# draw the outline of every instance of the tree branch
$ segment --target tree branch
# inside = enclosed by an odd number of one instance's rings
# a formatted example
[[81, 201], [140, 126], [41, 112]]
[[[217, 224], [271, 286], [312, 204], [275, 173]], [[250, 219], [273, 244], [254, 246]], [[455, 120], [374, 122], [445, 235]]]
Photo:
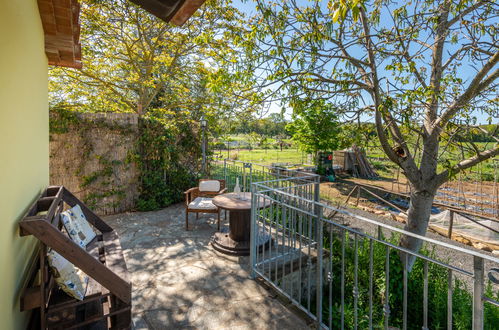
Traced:
[[463, 160], [450, 169], [447, 169], [437, 175], [436, 181], [439, 186], [447, 181], [451, 175], [454, 175], [475, 165], [486, 160], [499, 155], [499, 145], [497, 145], [493, 148], [478, 153], [474, 156], [470, 158]]
[[497, 69], [490, 75], [486, 79], [482, 80], [486, 75], [499, 61], [499, 52], [496, 52], [475, 76], [469, 85], [466, 91], [459, 97], [457, 99], [435, 122], [433, 126], [433, 129], [442, 127], [464, 106], [473, 98], [476, 96], [492, 83], [493, 81], [499, 77], [499, 69]]
[[449, 27], [456, 23], [462, 19], [468, 14], [472, 12], [473, 10], [477, 9], [483, 5], [487, 3], [489, 3], [489, 1], [478, 1], [478, 2], [471, 6], [467, 8], [460, 13], [452, 19], [447, 22], [447, 27]]

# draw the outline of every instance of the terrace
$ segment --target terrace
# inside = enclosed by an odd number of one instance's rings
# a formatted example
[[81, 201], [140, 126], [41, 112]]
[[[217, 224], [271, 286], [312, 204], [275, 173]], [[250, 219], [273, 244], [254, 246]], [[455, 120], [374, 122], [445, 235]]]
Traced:
[[[400, 227], [362, 216], [350, 209], [336, 209], [315, 201], [317, 190], [317, 176], [303, 172], [291, 171], [248, 163], [226, 162], [212, 166], [212, 176], [226, 179], [231, 191], [238, 177], [245, 191], [253, 188], [252, 211], [252, 248], [250, 257], [232, 257], [216, 251], [209, 243], [216, 230], [216, 216], [205, 215], [192, 222], [189, 232], [184, 229], [184, 206], [179, 204], [160, 211], [143, 213], [126, 213], [107, 217], [105, 221], [119, 232], [128, 268], [131, 273], [134, 327], [140, 329], [180, 328], [303, 329], [311, 327], [342, 328], [411, 328], [415, 325], [431, 328], [443, 321], [450, 328], [454, 323], [477, 329], [492, 328], [497, 311], [498, 259], [491, 254], [478, 252], [458, 243], [430, 234], [425, 239], [425, 248], [417, 255], [394, 245], [394, 236], [406, 233]], [[254, 239], [257, 228], [271, 235], [273, 243], [266, 249], [256, 249]], [[400, 268], [399, 253], [408, 258], [412, 253], [417, 260], [411, 274]], [[270, 207], [259, 207], [270, 200]]]
[[215, 215], [202, 215], [198, 221], [192, 221], [191, 231], [184, 231], [184, 205], [176, 205], [165, 209], [154, 212], [122, 214], [105, 218], [107, 222], [119, 232], [128, 268], [131, 273], [133, 314], [134, 325], [136, 329], [192, 328], [215, 329], [308, 329], [307, 323], [288, 308], [286, 303], [279, 299], [274, 293], [250, 278], [249, 257], [233, 257], [219, 253], [210, 246], [210, 238], [216, 230]]
[[[320, 193], [320, 177], [316, 174], [234, 161], [210, 164], [211, 178], [224, 180], [232, 192], [237, 178], [241, 182], [243, 192], [251, 192], [251, 226], [246, 232], [249, 238], [250, 256], [236, 257], [217, 252], [211, 244], [216, 230], [216, 216], [205, 215], [193, 222], [189, 231], [184, 229], [184, 207], [178, 204], [155, 212], [123, 213], [106, 217], [104, 222], [84, 206], [88, 221], [101, 232], [84, 247], [64, 232], [61, 214], [65, 208], [61, 197], [67, 189], [61, 187], [49, 187], [39, 196], [48, 184], [49, 162], [46, 120], [35, 115], [46, 110], [44, 76], [30, 78], [30, 74], [46, 71], [46, 63], [80, 68], [81, 58], [76, 1], [53, 1], [65, 4], [64, 13], [73, 19], [60, 21], [51, 1], [40, 1], [39, 10], [31, 2], [28, 13], [41, 14], [41, 23], [32, 28], [37, 39], [24, 38], [14, 49], [24, 49], [24, 45], [37, 45], [36, 54], [42, 55], [43, 33], [47, 58], [43, 57], [36, 72], [15, 71], [33, 60], [28, 56], [16, 62], [11, 59], [13, 69], [5, 76], [13, 91], [27, 89], [27, 94], [6, 93], [6, 108], [26, 111], [10, 111], [11, 119], [3, 120], [4, 146], [16, 141], [4, 154], [9, 161], [2, 165], [5, 187], [2, 200], [6, 210], [2, 215], [10, 221], [3, 226], [2, 242], [6, 242], [2, 260], [11, 263], [1, 290], [10, 307], [1, 309], [6, 328], [25, 328], [28, 316], [12, 314], [36, 309], [41, 316], [41, 328], [46, 328], [45, 320], [57, 324], [44, 314], [51, 306], [52, 290], [61, 292], [54, 283], [57, 272], [51, 275], [46, 258], [50, 247], [92, 277], [90, 295], [57, 304], [55, 313], [64, 314], [66, 308], [74, 312], [56, 325], [61, 328], [87, 326], [98, 321], [100, 326], [121, 329], [203, 328], [210, 329], [239, 328], [243, 329], [370, 328], [423, 328], [495, 329], [499, 318], [499, 260], [496, 255], [472, 249], [435, 235], [419, 236], [405, 231], [398, 225], [380, 220], [347, 207], [337, 208], [323, 203]], [[181, 24], [205, 1], [169, 1], [176, 5], [165, 8], [165, 1], [138, 1], [160, 18]], [[414, 252], [397, 246], [401, 236], [412, 236], [425, 242], [420, 252]], [[42, 123], [35, 129], [26, 124], [26, 138], [20, 139], [7, 129], [25, 124]], [[92, 311], [79, 309], [83, 304], [100, 302], [100, 315], [86, 315]], [[49, 30], [62, 22], [66, 25], [54, 29], [66, 31], [57, 38]], [[86, 184], [97, 183], [99, 170], [86, 178]], [[80, 203], [72, 194], [68, 194], [70, 207]], [[35, 235], [43, 244], [35, 245], [35, 240], [18, 236]], [[270, 243], [261, 248], [259, 244], [262, 234]], [[411, 270], [405, 267], [410, 258], [416, 260]], [[17, 17], [16, 10], [9, 9], [6, 16]], [[120, 165], [129, 163], [113, 159], [109, 164]], [[127, 129], [129, 139], [135, 143], [135, 136]], [[37, 106], [19, 101], [32, 99]], [[9, 79], [14, 76], [18, 79], [14, 85]], [[452, 238], [452, 222], [447, 235]], [[30, 205], [24, 219], [17, 223]], [[159, 166], [164, 178], [167, 171]], [[131, 193], [126, 187], [121, 194]], [[37, 81], [32, 87], [25, 83]], [[107, 158], [92, 157], [105, 162]], [[35, 270], [28, 275], [27, 267]], [[24, 281], [34, 286], [26, 288]], [[70, 166], [63, 162], [66, 171]], [[101, 197], [108, 198], [107, 191]]]
[[[499, 260], [493, 255], [466, 248], [459, 244], [432, 234], [422, 238], [425, 247], [417, 254], [397, 246], [396, 241], [400, 235], [410, 235], [398, 226], [362, 215], [349, 208], [333, 208], [318, 201], [320, 182], [316, 174], [234, 161], [226, 161], [211, 166], [211, 177], [224, 178], [230, 192], [239, 181], [243, 191], [252, 190], [250, 244], [250, 256], [232, 256], [217, 251], [212, 243], [217, 230], [217, 216], [208, 214], [190, 222], [189, 230], [185, 230], [185, 205], [177, 204], [158, 211], [123, 213], [105, 217], [105, 225], [117, 232], [129, 275], [118, 274], [131, 289], [132, 324], [135, 329], [192, 328], [221, 329], [306, 329], [311, 327], [340, 328], [410, 328], [414, 325], [427, 329], [439, 324], [477, 329], [493, 329], [498, 311]], [[98, 317], [112, 323], [112, 313], [122, 313], [112, 299], [122, 300], [119, 288], [110, 283], [100, 283], [105, 277], [95, 277], [102, 286], [101, 295], [108, 296], [106, 288], [116, 297], [111, 299], [111, 313]], [[71, 259], [73, 252], [55, 244], [53, 248], [94, 277], [93, 268], [85, 268], [85, 260]], [[118, 263], [105, 241], [107, 267], [113, 271]], [[412, 257], [416, 260], [411, 272], [401, 264], [401, 257], [407, 261]], [[74, 206], [74, 197], [61, 188], [63, 201]], [[223, 221], [221, 232], [227, 233], [228, 221]], [[261, 245], [262, 237], [271, 238], [268, 245]], [[48, 207], [48, 215], [53, 211], [58, 202]], [[44, 199], [57, 201], [59, 194]], [[51, 247], [51, 241], [42, 241]]]

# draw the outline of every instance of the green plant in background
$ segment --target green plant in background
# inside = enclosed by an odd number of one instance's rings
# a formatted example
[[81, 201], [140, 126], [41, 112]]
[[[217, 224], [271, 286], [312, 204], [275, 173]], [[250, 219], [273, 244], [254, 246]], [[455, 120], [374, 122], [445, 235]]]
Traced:
[[199, 143], [197, 135], [193, 131], [189, 121], [180, 119], [174, 120], [172, 118], [166, 119], [160, 116], [150, 116], [139, 119], [139, 138], [137, 146], [138, 150], [135, 159], [139, 167], [141, 181], [140, 194], [137, 204], [137, 208], [142, 211], [155, 210], [183, 200], [183, 191], [196, 184], [197, 175], [196, 168], [199, 157]]
[[[135, 163], [139, 170], [139, 197], [136, 203], [137, 209], [143, 211], [158, 209], [183, 200], [183, 191], [196, 184], [199, 156], [199, 140], [196, 125], [190, 118], [188, 113], [172, 111], [166, 111], [158, 109], [153, 113], [139, 119], [138, 131], [128, 126], [92, 118], [88, 118], [77, 112], [69, 110], [62, 106], [51, 109], [50, 126], [52, 134], [76, 133], [81, 140], [81, 146], [78, 150], [79, 156], [74, 175], [80, 178], [80, 188], [86, 192], [83, 199], [91, 208], [108, 207], [115, 208], [122, 199], [126, 197], [125, 190], [116, 186], [114, 178], [118, 167], [128, 167], [131, 163]], [[108, 152], [96, 154], [92, 131], [101, 127], [117, 133], [125, 137], [137, 137], [135, 150], [130, 151], [126, 159], [118, 160], [112, 158]], [[97, 159], [99, 167], [91, 172], [86, 171], [88, 162]]]
[[[124, 188], [116, 182], [117, 174], [121, 168], [127, 168], [128, 164], [123, 160], [112, 158], [116, 157], [111, 149], [106, 150], [96, 147], [99, 141], [95, 139], [94, 131], [102, 129], [112, 134], [117, 134], [125, 140], [136, 133], [130, 123], [114, 123], [104, 118], [90, 117], [82, 113], [75, 111], [73, 106], [63, 103], [50, 108], [50, 114], [49, 127], [52, 141], [57, 134], [68, 134], [70, 142], [73, 137], [79, 141], [77, 147], [71, 143], [64, 143], [62, 148], [51, 150], [51, 157], [59, 157], [59, 153], [65, 152], [65, 148], [72, 149], [76, 154], [66, 169], [72, 168], [74, 172], [70, 173], [78, 178], [78, 187], [84, 202], [94, 209], [105, 208], [116, 208], [126, 196]], [[98, 165], [96, 169], [94, 167], [96, 159]]]
[[[445, 329], [447, 324], [447, 293], [448, 270], [434, 263], [428, 262], [428, 321], [432, 329]], [[373, 243], [373, 326], [382, 328], [384, 323], [383, 307], [385, 303], [386, 275], [385, 267], [386, 257], [386, 244]], [[412, 270], [408, 275], [408, 281], [407, 294], [408, 298], [407, 319], [408, 329], [421, 329], [423, 316], [424, 261], [418, 258]], [[396, 250], [390, 249], [389, 270], [389, 302], [390, 308], [389, 325], [401, 328], [403, 323], [403, 265]], [[369, 311], [369, 286], [370, 270], [369, 266], [370, 246], [369, 241], [359, 238], [358, 243], [358, 328], [367, 328]], [[341, 233], [335, 233], [331, 242], [325, 233], [324, 242], [324, 248], [333, 252], [332, 261], [332, 301], [333, 329], [339, 328], [341, 300]], [[472, 293], [463, 280], [453, 277], [453, 324], [455, 329], [470, 329], [472, 320]], [[352, 234], [345, 233], [345, 328], [354, 328], [354, 302], [353, 298], [354, 268], [354, 258], [355, 252]], [[490, 304], [485, 304], [485, 329], [494, 329], [499, 319], [499, 308]], [[327, 324], [329, 320], [329, 293], [330, 287], [326, 283], [323, 288], [323, 320]], [[421, 253], [431, 258], [438, 260], [434, 250], [423, 247]], [[486, 289], [486, 295], [498, 299], [499, 293], [494, 291], [490, 282]], [[394, 235], [386, 241], [395, 244], [398, 240], [398, 235]], [[323, 263], [329, 266], [327, 257]]]
[[[294, 114], [301, 115], [295, 105], [311, 99], [315, 102], [324, 102], [326, 107], [336, 107], [335, 115], [342, 121], [359, 122], [365, 118], [374, 118], [377, 140], [387, 158], [402, 170], [411, 187], [411, 201], [407, 214], [407, 231], [423, 236], [427, 233], [432, 206], [437, 190], [458, 173], [499, 155], [499, 145], [493, 142], [481, 146], [469, 140], [476, 138], [482, 140], [476, 133], [491, 135], [491, 141], [497, 141], [497, 131], [491, 128], [476, 129], [480, 121], [487, 120], [490, 124], [497, 116], [497, 90], [499, 51], [487, 41], [497, 36], [497, 10], [491, 1], [379, 1], [337, 0], [319, 3], [315, 1], [258, 1], [255, 13], [249, 20], [252, 24], [242, 39], [247, 58], [253, 61], [254, 67], [263, 68], [259, 74], [260, 87], [273, 92], [269, 98], [279, 99], [285, 107], [293, 108]], [[416, 237], [406, 236], [401, 237], [400, 245], [416, 253], [423, 242]], [[443, 154], [455, 145], [458, 158], [443, 166]], [[458, 152], [467, 149], [471, 151], [470, 157]], [[411, 256], [407, 262], [412, 267], [414, 260]], [[314, 122], [320, 122], [323, 117], [316, 116]]]
[[67, 133], [70, 129], [70, 127], [73, 127], [79, 123], [78, 117], [76, 112], [67, 110], [68, 105], [64, 103], [60, 103], [50, 108], [49, 132], [53, 134], [60, 134]]
[[340, 125], [338, 121], [337, 108], [321, 99], [308, 98], [304, 100], [299, 100], [292, 102], [294, 120], [287, 125], [286, 127], [292, 135], [292, 139], [297, 142], [301, 149], [308, 153], [314, 154], [316, 164], [318, 161], [318, 153], [321, 151], [336, 150], [340, 144], [339, 138], [340, 129]]

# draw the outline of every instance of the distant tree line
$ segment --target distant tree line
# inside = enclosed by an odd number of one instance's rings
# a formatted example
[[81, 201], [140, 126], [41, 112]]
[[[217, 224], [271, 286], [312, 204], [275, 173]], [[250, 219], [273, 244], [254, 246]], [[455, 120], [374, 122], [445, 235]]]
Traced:
[[281, 135], [285, 135], [289, 136], [289, 132], [287, 132], [286, 127], [288, 122], [281, 113], [271, 113], [268, 117], [258, 118], [253, 115], [246, 116], [241, 118], [232, 124], [231, 134], [248, 134], [255, 133], [261, 136], [273, 137]]

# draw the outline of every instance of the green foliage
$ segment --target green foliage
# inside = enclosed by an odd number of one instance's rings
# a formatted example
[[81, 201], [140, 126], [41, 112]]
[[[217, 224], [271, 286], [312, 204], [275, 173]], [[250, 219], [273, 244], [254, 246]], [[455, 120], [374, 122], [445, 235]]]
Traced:
[[497, 142], [493, 137], [499, 132], [499, 124], [491, 124], [489, 125], [481, 125], [477, 128], [471, 129], [463, 134], [460, 134], [458, 138], [459, 142]]
[[[332, 317], [332, 329], [340, 329], [341, 305], [342, 261], [344, 260], [344, 306], [345, 329], [354, 329], [354, 308], [355, 254], [358, 258], [357, 274], [358, 284], [358, 329], [368, 329], [369, 319], [369, 291], [371, 274], [373, 286], [373, 329], [384, 329], [384, 305], [386, 300], [387, 274], [386, 269], [387, 245], [372, 240], [372, 274], [370, 266], [371, 245], [368, 239], [357, 236], [357, 246], [355, 246], [355, 234], [346, 232], [343, 239], [340, 229], [325, 226], [323, 240], [324, 255], [323, 264], [324, 269], [322, 319], [325, 324], [329, 324], [329, 312]], [[431, 329], [445, 329], [447, 324], [448, 269], [428, 261], [428, 321]], [[397, 251], [392, 248], [388, 249], [389, 265], [388, 297], [390, 309], [389, 322], [390, 326], [402, 329], [403, 317], [403, 298], [404, 268]], [[423, 317], [424, 261], [418, 258], [407, 278], [407, 294], [408, 300], [407, 329], [421, 329]], [[291, 236], [298, 237], [301, 232], [310, 237], [313, 224], [308, 217], [299, 213], [288, 213], [290, 209], [277, 206], [260, 209], [259, 219], [265, 219]], [[472, 328], [472, 288], [454, 271], [452, 284], [453, 328], [463, 330]], [[499, 317], [499, 307], [484, 302], [484, 323], [487, 330], [495, 330]], [[213, 166], [212, 175], [217, 178], [233, 178], [242, 176], [242, 168], [228, 166], [224, 172], [224, 166]], [[432, 259], [448, 264], [450, 260], [441, 260], [434, 250], [424, 246], [419, 253]], [[485, 296], [499, 301], [499, 291], [488, 281], [485, 290]], [[393, 246], [397, 245], [400, 235], [394, 234], [389, 238], [382, 237], [382, 240]], [[268, 179], [254, 171], [253, 182]], [[315, 304], [316, 298], [311, 296], [311, 312], [315, 315], [317, 310]], [[302, 295], [302, 306], [308, 306], [307, 295]], [[342, 244], [344, 240], [345, 258], [342, 258]], [[287, 285], [283, 289], [290, 289]], [[306, 265], [304, 260], [302, 267]]]
[[[113, 177], [116, 167], [125, 166], [133, 162], [137, 165], [140, 172], [139, 177], [139, 197], [136, 203], [137, 209], [143, 211], [159, 209], [182, 200], [184, 191], [196, 184], [196, 176], [199, 157], [199, 146], [198, 131], [194, 129], [196, 125], [189, 117], [187, 113], [168, 111], [157, 111], [139, 119], [139, 130], [134, 132], [129, 125], [114, 125], [107, 121], [95, 119], [90, 120], [78, 113], [61, 106], [53, 109], [51, 114], [50, 123], [52, 134], [75, 133], [80, 137], [83, 145], [79, 150], [80, 154], [75, 175], [80, 178], [80, 188], [89, 191], [85, 196], [84, 200], [90, 207], [103, 206], [103, 200], [114, 197], [114, 202], [110, 202], [104, 206], [112, 207], [125, 197], [125, 190], [113, 187]], [[136, 151], [130, 153], [125, 160], [112, 160], [108, 154], [95, 154], [90, 132], [98, 128], [106, 128], [127, 136], [131, 134], [138, 137], [136, 144]], [[98, 159], [99, 169], [89, 173], [85, 171], [85, 164], [91, 159]]]
[[[433, 263], [428, 263], [428, 320], [432, 329], [445, 329], [447, 322], [447, 290], [448, 270]], [[378, 243], [373, 243], [373, 322], [374, 328], [383, 328], [384, 320], [383, 307], [385, 303], [386, 275], [385, 267], [386, 261], [386, 246]], [[407, 315], [408, 329], [422, 329], [424, 277], [424, 262], [419, 258], [408, 276], [408, 304]], [[402, 328], [403, 314], [403, 266], [396, 251], [390, 249], [389, 266], [389, 287], [390, 325], [395, 327]], [[369, 286], [370, 270], [369, 266], [370, 250], [369, 240], [358, 240], [358, 286], [359, 290], [358, 305], [358, 328], [367, 328], [369, 311]], [[334, 250], [332, 262], [332, 301], [333, 329], [339, 328], [341, 300], [341, 246], [342, 242], [339, 234], [334, 234], [332, 243], [325, 234], [324, 244], [325, 248]], [[453, 277], [453, 322], [456, 329], [470, 329], [472, 318], [472, 295], [470, 290], [460, 278]], [[354, 328], [353, 297], [355, 267], [353, 261], [356, 252], [354, 248], [353, 237], [347, 233], [345, 239], [345, 328]], [[499, 318], [499, 308], [485, 303], [485, 321], [486, 329], [493, 329]], [[323, 289], [323, 318], [327, 325], [329, 318], [329, 291], [330, 287], [326, 284]], [[491, 284], [486, 289], [486, 294], [495, 299], [499, 298], [499, 292], [494, 293]], [[420, 252], [428, 257], [436, 259], [435, 251], [424, 248]], [[398, 237], [392, 236], [388, 241], [394, 244], [398, 241]], [[323, 263], [328, 264], [327, 258]]]
[[[84, 112], [133, 112], [139, 115], [139, 136], [136, 153], [131, 153], [124, 163], [137, 162], [140, 172], [140, 197], [137, 203], [139, 210], [149, 210], [163, 207], [180, 200], [184, 189], [192, 186], [196, 170], [199, 146], [198, 133], [193, 131], [193, 123], [204, 115], [208, 121], [208, 135], [218, 131], [224, 119], [239, 111], [251, 111], [260, 101], [258, 94], [251, 87], [254, 82], [249, 75], [242, 75], [234, 69], [234, 62], [241, 57], [234, 44], [233, 35], [240, 34], [243, 15], [226, 0], [215, 0], [207, 2], [195, 13], [193, 18], [180, 27], [166, 23], [126, 0], [109, 1], [83, 0], [80, 18], [82, 27], [81, 36], [83, 68], [79, 70], [58, 67], [50, 69], [49, 86], [49, 101], [53, 112], [63, 111], [51, 123], [51, 133], [65, 133], [75, 128], [84, 139], [84, 147], [81, 151], [81, 163], [75, 175], [82, 176], [84, 165], [93, 152], [92, 142], [85, 138], [89, 123], [82, 123], [75, 112], [62, 110], [69, 109]], [[91, 191], [87, 202], [95, 204], [110, 194], [117, 195], [123, 192], [111, 190], [106, 185], [110, 180], [113, 164], [103, 155], [98, 155], [101, 169], [82, 177], [82, 187]], [[98, 127], [107, 123], [94, 121], [90, 127]]]
[[[237, 53], [231, 35], [241, 30], [240, 23], [243, 18], [242, 14], [232, 6], [228, 0], [212, 0], [203, 5], [190, 20], [180, 27], [166, 23], [127, 0], [107, 1], [83, 0], [80, 18], [82, 27], [81, 36], [83, 68], [79, 70], [58, 67], [50, 69], [49, 98], [51, 106], [64, 103], [72, 106], [83, 112], [134, 112], [141, 116], [157, 110], [186, 111], [200, 118], [200, 111], [208, 116], [225, 116], [249, 108], [258, 101], [258, 95], [250, 88], [254, 81], [250, 77], [238, 74], [234, 68], [235, 59], [240, 57]], [[214, 127], [217, 122], [209, 123]]]
[[281, 135], [287, 135], [286, 126], [288, 122], [283, 116], [282, 114], [276, 113], [271, 113], [268, 117], [260, 118], [255, 117], [252, 113], [244, 113], [239, 116], [233, 120], [233, 124], [230, 130], [230, 133], [235, 134], [248, 134], [255, 133], [262, 136], [273, 137]]
[[[84, 193], [83, 201], [88, 204], [91, 208], [100, 207], [116, 207], [125, 196], [125, 190], [117, 188], [111, 188], [114, 184], [114, 180], [113, 175], [118, 167], [125, 165], [125, 160], [110, 159], [111, 155], [106, 152], [100, 154], [96, 154], [95, 149], [95, 142], [92, 133], [96, 130], [102, 128], [124, 136], [135, 134], [130, 124], [114, 124], [101, 118], [94, 118], [90, 119], [78, 112], [74, 111], [69, 105], [62, 103], [50, 109], [50, 117], [49, 124], [51, 136], [55, 134], [73, 134], [79, 138], [79, 145], [77, 150], [78, 156], [73, 160], [77, 163], [70, 165], [76, 168], [73, 174], [79, 178], [79, 187]], [[86, 171], [88, 162], [94, 159], [98, 160], [99, 169], [89, 173]], [[109, 197], [113, 197], [111, 203]], [[56, 152], [65, 152], [57, 150]]]
[[110, 161], [104, 156], [99, 155], [95, 157], [97, 157], [99, 161], [101, 168], [97, 171], [85, 176], [81, 176], [81, 181], [80, 187], [83, 188], [90, 186], [92, 183], [96, 182], [99, 178], [103, 178], [105, 180], [101, 184], [105, 186], [109, 183], [107, 179], [113, 175], [114, 171], [114, 167], [121, 165], [123, 161], [115, 160]]
[[[108, 207], [117, 207], [121, 199], [125, 198], [125, 192], [120, 189], [105, 189], [102, 191], [93, 191], [88, 194], [83, 198], [83, 202], [92, 209], [93, 208], [105, 206]], [[106, 203], [104, 206], [101, 201], [109, 197], [119, 197], [114, 202]]]
[[285, 127], [292, 133], [292, 139], [298, 143], [302, 149], [306, 152], [315, 154], [320, 151], [336, 150], [340, 143], [338, 137], [340, 130], [340, 126], [338, 122], [337, 109], [323, 100], [308, 99], [294, 102], [293, 105], [295, 115], [293, 121]]
[[189, 123], [180, 120], [172, 121], [168, 127], [160, 117], [149, 116], [142, 118], [139, 122], [139, 128], [140, 136], [138, 142], [138, 152], [135, 160], [138, 164], [141, 174], [141, 181], [140, 196], [137, 202], [137, 208], [142, 211], [155, 210], [182, 200], [183, 192], [197, 183], [194, 168], [199, 156], [199, 142]]
[[[415, 186], [434, 189], [465, 167], [457, 162], [450, 162], [448, 166], [436, 166], [443, 154], [450, 153], [460, 157], [460, 151], [472, 150], [473, 154], [464, 165], [469, 166], [499, 154], [499, 146], [492, 144], [475, 150], [472, 144], [459, 143], [463, 141], [496, 141], [498, 133], [487, 129], [488, 135], [477, 127], [477, 118], [486, 118], [492, 124], [496, 118], [498, 106], [497, 89], [498, 72], [495, 68], [499, 62], [496, 44], [488, 42], [497, 36], [497, 5], [486, 1], [415, 1], [403, 2], [350, 0], [304, 1], [259, 1], [242, 43], [247, 56], [259, 70], [261, 85], [269, 91], [269, 98], [279, 99], [284, 107], [296, 108], [295, 104], [305, 102], [310, 99], [336, 105], [338, 120], [350, 123], [376, 119], [376, 137], [384, 147], [383, 151], [392, 162], [402, 168], [409, 181]], [[347, 132], [343, 137], [356, 141], [361, 137], [367, 142], [369, 135], [350, 136]], [[421, 184], [421, 177], [432, 179]], [[472, 157], [487, 150], [481, 157]]]
[[67, 104], [61, 103], [56, 106], [50, 108], [50, 114], [51, 114], [49, 122], [49, 129], [50, 133], [59, 134], [67, 133], [69, 131], [70, 127], [74, 127], [79, 121], [77, 116], [75, 112], [67, 110]]

